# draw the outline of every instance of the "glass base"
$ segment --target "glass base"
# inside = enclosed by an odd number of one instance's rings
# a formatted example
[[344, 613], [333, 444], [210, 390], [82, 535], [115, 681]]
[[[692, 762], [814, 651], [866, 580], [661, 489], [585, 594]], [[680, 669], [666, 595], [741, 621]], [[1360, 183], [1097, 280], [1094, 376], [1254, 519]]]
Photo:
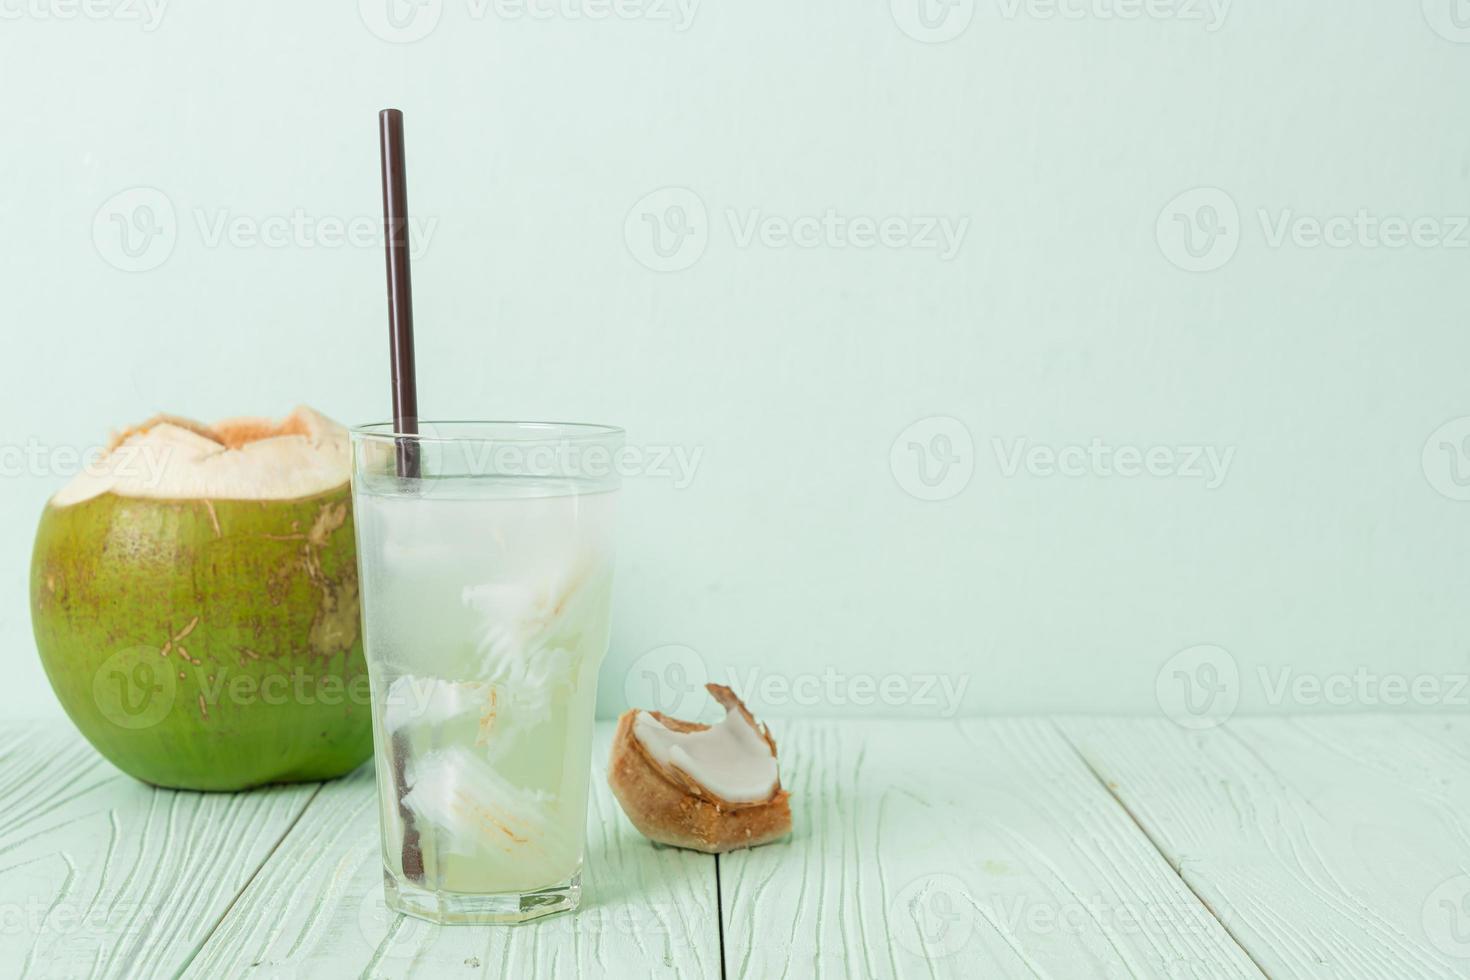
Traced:
[[577, 909], [581, 896], [581, 870], [562, 882], [530, 892], [481, 894], [435, 891], [398, 879], [386, 870], [384, 876], [385, 900], [389, 909], [439, 924], [512, 924]]

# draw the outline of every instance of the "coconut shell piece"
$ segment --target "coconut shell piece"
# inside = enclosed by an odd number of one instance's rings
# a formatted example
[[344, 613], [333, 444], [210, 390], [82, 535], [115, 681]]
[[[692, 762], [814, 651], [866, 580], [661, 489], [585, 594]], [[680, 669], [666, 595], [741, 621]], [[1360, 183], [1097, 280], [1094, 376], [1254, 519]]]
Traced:
[[[725, 799], [676, 766], [662, 763], [646, 749], [634, 730], [638, 709], [622, 714], [611, 747], [608, 782], [628, 818], [640, 832], [656, 842], [708, 853], [721, 853], [771, 842], [788, 834], [792, 828], [788, 792], [782, 788], [778, 775], [768, 798], [751, 802], [736, 802]], [[749, 711], [729, 687], [708, 683], [705, 688], [729, 713], [737, 711], [768, 745], [773, 759], [777, 755], [776, 743], [765, 726], [757, 723]], [[685, 721], [652, 711], [646, 713], [674, 732], [707, 731], [711, 726]]]

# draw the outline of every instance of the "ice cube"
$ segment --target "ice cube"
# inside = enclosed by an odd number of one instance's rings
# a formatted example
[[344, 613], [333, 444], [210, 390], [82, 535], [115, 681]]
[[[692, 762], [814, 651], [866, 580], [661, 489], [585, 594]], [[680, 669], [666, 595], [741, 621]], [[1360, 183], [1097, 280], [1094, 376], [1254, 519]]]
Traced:
[[394, 680], [388, 690], [383, 708], [383, 723], [387, 733], [391, 735], [406, 725], [439, 725], [464, 715], [482, 718], [493, 706], [493, 685], [487, 681], [454, 681], [438, 678], [403, 675]]
[[545, 706], [556, 686], [574, 684], [583, 662], [578, 650], [582, 634], [592, 626], [599, 595], [605, 596], [606, 586], [584, 566], [536, 586], [519, 583], [493, 583], [464, 588], [461, 603], [479, 617], [481, 628], [478, 649], [483, 658], [483, 678], [498, 684], [521, 704]]
[[579, 840], [568, 832], [554, 794], [513, 785], [476, 753], [462, 746], [449, 746], [429, 752], [413, 764], [410, 790], [402, 801], [414, 816], [421, 833], [433, 833], [436, 850], [469, 856], [497, 852], [506, 856], [569, 867], [575, 865], [580, 851]]

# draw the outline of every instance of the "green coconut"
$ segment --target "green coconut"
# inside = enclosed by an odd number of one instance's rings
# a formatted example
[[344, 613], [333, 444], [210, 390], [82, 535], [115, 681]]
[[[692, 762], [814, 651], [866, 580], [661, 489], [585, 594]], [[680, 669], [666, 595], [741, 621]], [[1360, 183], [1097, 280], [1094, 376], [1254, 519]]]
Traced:
[[209, 426], [164, 416], [122, 434], [103, 458], [48, 502], [39, 525], [31, 569], [32, 620], [39, 653], [51, 684], [71, 720], [98, 751], [126, 773], [155, 785], [202, 790], [234, 790], [268, 783], [325, 779], [352, 771], [372, 751], [368, 681], [362, 646], [346, 432], [335, 423], [304, 407], [280, 423], [241, 418]]

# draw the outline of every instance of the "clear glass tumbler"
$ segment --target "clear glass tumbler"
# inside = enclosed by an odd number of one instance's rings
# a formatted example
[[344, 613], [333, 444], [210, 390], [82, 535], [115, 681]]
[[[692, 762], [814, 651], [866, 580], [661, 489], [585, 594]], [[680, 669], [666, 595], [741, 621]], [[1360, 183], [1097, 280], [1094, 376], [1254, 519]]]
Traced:
[[608, 641], [621, 429], [606, 426], [507, 422], [424, 422], [416, 435], [401, 435], [388, 423], [353, 429], [353, 494], [366, 657], [371, 680], [375, 753], [387, 903], [393, 909], [441, 923], [515, 922], [577, 907], [580, 896], [597, 675]]

